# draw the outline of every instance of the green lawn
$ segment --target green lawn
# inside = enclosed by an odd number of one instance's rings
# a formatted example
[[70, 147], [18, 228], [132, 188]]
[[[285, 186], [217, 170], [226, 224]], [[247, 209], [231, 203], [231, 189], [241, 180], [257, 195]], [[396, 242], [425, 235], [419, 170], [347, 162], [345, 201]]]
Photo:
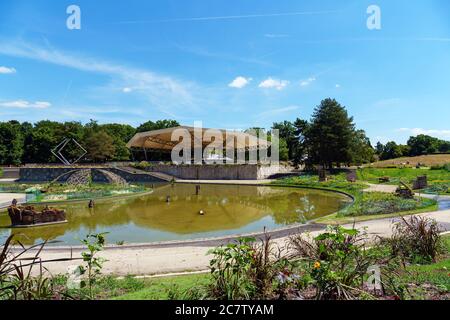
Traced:
[[[419, 176], [427, 175], [428, 179], [429, 186], [436, 186], [437, 191], [440, 193], [448, 193], [448, 189], [450, 186], [450, 170], [446, 169], [438, 169], [422, 168], [418, 169], [414, 168], [366, 168], [358, 170], [358, 179], [377, 184], [380, 183], [378, 178], [385, 177], [389, 177], [391, 181], [386, 184], [397, 185], [401, 181], [412, 185], [412, 182]], [[433, 192], [433, 189], [429, 187], [429, 192]]]
[[445, 245], [447, 249], [447, 256], [439, 262], [433, 264], [427, 265], [416, 265], [407, 267], [408, 272], [409, 274], [402, 276], [405, 281], [419, 285], [429, 284], [437, 287], [444, 292], [450, 292], [450, 235], [446, 235], [444, 238]]

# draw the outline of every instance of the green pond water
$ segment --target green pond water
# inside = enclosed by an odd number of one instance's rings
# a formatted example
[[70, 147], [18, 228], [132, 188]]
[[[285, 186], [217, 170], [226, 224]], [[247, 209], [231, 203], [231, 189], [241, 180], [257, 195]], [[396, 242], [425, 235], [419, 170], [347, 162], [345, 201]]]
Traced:
[[[336, 193], [316, 190], [258, 186], [202, 185], [198, 196], [195, 185], [177, 184], [163, 186], [155, 189], [152, 194], [126, 198], [120, 198], [98, 201], [93, 209], [88, 208], [87, 202], [56, 206], [66, 210], [68, 223], [64, 224], [24, 229], [9, 229], [10, 221], [6, 214], [0, 214], [0, 242], [13, 233], [25, 244], [33, 244], [45, 240], [53, 240], [55, 245], [78, 245], [81, 238], [90, 233], [108, 232], [107, 243], [136, 243], [193, 239], [259, 232], [265, 228], [269, 230], [300, 223], [334, 213], [350, 202], [349, 197]], [[202, 209], [206, 213], [203, 215], [198, 214]], [[166, 202], [170, 195], [170, 203]]]

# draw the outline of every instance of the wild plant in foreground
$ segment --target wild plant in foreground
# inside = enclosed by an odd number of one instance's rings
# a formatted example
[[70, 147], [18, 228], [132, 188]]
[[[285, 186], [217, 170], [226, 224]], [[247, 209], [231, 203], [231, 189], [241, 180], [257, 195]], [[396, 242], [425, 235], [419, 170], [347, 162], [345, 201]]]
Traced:
[[82, 283], [83, 286], [87, 286], [89, 290], [89, 298], [94, 299], [93, 286], [101, 272], [103, 265], [107, 260], [101, 257], [98, 257], [98, 252], [102, 251], [105, 244], [105, 235], [108, 233], [101, 233], [99, 234], [93, 234], [87, 235], [85, 239], [80, 241], [87, 247], [87, 251], [82, 252], [82, 258], [86, 265], [84, 266], [79, 266], [82, 275], [87, 275], [87, 285], [85, 280]]
[[440, 236], [441, 230], [436, 220], [420, 216], [412, 216], [407, 218], [402, 217], [402, 220], [394, 225], [392, 237], [381, 241], [386, 243], [390, 249], [392, 256], [400, 256], [407, 262], [424, 264], [429, 263], [436, 262], [437, 257], [444, 252], [444, 247], [442, 237]]
[[[44, 275], [45, 268], [43, 264], [48, 263], [71, 261], [73, 258], [59, 259], [55, 259], [44, 261], [39, 257], [47, 242], [45, 242], [27, 248], [19, 242], [16, 244], [19, 248], [13, 248], [12, 246], [14, 235], [11, 235], [1, 247], [0, 256], [0, 300], [44, 300], [60, 298], [71, 298], [66, 296], [63, 290], [55, 284], [52, 278]], [[38, 268], [38, 276], [33, 275], [34, 267]]]
[[346, 229], [340, 226], [330, 226], [325, 233], [319, 235], [311, 240], [302, 235], [297, 235], [290, 238], [290, 246], [292, 251], [291, 258], [301, 259], [307, 263], [312, 283], [316, 289], [316, 299], [321, 300], [350, 299], [354, 299], [357, 293], [361, 293], [360, 287], [361, 287], [368, 269], [374, 263], [374, 258], [365, 247], [366, 234], [354, 229]]

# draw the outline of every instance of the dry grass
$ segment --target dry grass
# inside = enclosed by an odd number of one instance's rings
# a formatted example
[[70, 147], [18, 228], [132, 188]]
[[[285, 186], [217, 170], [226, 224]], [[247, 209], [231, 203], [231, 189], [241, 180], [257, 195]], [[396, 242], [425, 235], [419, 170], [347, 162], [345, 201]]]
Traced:
[[409, 166], [415, 166], [419, 163], [428, 166], [443, 165], [450, 162], [450, 154], [439, 154], [435, 155], [427, 155], [412, 157], [405, 157], [377, 162], [371, 165], [374, 167], [383, 168], [391, 166], [398, 166], [407, 164], [409, 161]]

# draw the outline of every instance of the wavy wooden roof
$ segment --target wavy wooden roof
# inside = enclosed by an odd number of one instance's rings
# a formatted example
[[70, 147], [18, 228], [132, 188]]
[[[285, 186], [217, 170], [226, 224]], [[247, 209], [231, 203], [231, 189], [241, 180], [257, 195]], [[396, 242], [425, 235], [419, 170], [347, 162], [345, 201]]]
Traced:
[[[172, 150], [179, 142], [178, 138], [181, 131], [186, 130], [191, 134], [191, 146], [194, 147], [194, 131], [197, 128], [185, 126], [180, 126], [178, 127], [170, 128], [146, 132], [138, 133], [127, 143], [127, 148], [141, 148], [159, 150]], [[262, 149], [270, 147], [270, 142], [266, 141], [248, 133], [237, 131], [231, 131], [219, 129], [211, 129], [203, 128], [203, 137], [202, 146], [203, 148], [209, 145], [212, 141], [208, 136], [222, 135], [223, 142], [230, 141], [227, 139], [234, 139], [235, 149], [251, 149], [260, 148]], [[174, 141], [172, 141], [172, 137], [174, 137]]]

